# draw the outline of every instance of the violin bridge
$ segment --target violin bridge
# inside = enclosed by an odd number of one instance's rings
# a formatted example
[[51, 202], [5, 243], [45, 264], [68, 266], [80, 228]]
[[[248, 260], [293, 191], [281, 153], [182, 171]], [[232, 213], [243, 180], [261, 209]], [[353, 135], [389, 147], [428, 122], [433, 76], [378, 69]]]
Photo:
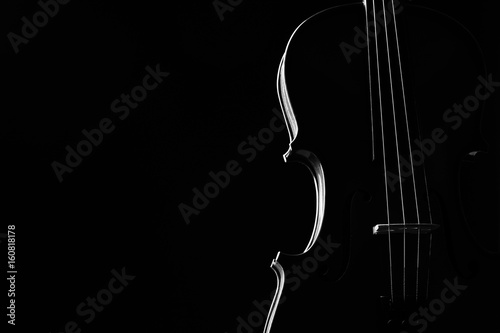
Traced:
[[392, 233], [400, 233], [407, 232], [405, 233], [415, 234], [419, 232], [425, 234], [430, 233], [438, 228], [439, 226], [438, 224], [426, 223], [392, 223], [390, 224], [378, 224], [373, 227], [373, 235], [378, 235]]

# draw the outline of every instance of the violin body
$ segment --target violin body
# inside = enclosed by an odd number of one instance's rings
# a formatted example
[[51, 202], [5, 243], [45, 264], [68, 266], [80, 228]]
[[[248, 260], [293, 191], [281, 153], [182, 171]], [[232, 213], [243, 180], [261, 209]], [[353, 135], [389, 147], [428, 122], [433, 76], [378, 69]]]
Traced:
[[[310, 224], [312, 233], [302, 240], [306, 249], [292, 254], [279, 253], [272, 265], [278, 280], [278, 288], [265, 330], [273, 333], [295, 331], [443, 332], [476, 322], [469, 316], [475, 300], [469, 290], [485, 274], [485, 267], [498, 262], [498, 255], [479, 246], [462, 209], [460, 178], [462, 165], [488, 149], [480, 134], [481, 113], [487, 102], [486, 97], [462, 112], [454, 111], [454, 105], [470, 102], [477, 91], [484, 97], [488, 92], [488, 72], [484, 66], [481, 51], [473, 37], [460, 23], [445, 15], [426, 8], [396, 2], [391, 16], [379, 21], [380, 26], [397, 17], [398, 50], [388, 50], [383, 41], [385, 29], [366, 32], [366, 25], [382, 7], [368, 9], [363, 3], [328, 8], [305, 21], [290, 38], [278, 72], [278, 89], [290, 137], [290, 149], [285, 155], [286, 162], [297, 161], [306, 165], [314, 176], [317, 200], [316, 217], [297, 222]], [[339, 244], [327, 260], [319, 259], [318, 240]], [[294, 283], [289, 273], [293, 267], [302, 267], [302, 285], [294, 290]], [[396, 227], [387, 226], [388, 215]], [[307, 270], [306, 262], [316, 268]], [[328, 253], [321, 249], [322, 258]]]

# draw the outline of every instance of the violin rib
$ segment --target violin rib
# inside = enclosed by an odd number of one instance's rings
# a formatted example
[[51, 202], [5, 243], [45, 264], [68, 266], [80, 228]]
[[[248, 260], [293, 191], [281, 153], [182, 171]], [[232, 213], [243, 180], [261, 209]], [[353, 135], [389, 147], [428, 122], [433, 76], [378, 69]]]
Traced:
[[276, 275], [277, 281], [277, 287], [267, 316], [264, 328], [264, 333], [270, 333], [271, 328], [274, 318], [283, 290], [285, 282], [285, 273], [281, 265], [278, 260], [280, 253], [278, 252], [276, 259], [273, 260], [271, 266]]
[[[306, 166], [313, 177], [315, 187], [316, 199], [316, 208], [314, 224], [308, 243], [302, 253], [296, 254], [287, 254], [283, 253], [283, 255], [298, 256], [307, 253], [315, 244], [320, 234], [323, 222], [325, 210], [326, 194], [325, 177], [323, 168], [319, 159], [313, 152], [303, 149], [293, 150], [292, 145], [298, 134], [298, 125], [288, 92], [285, 71], [286, 60], [288, 48], [295, 34], [303, 24], [318, 15], [329, 10], [348, 5], [341, 5], [328, 8], [314, 14], [302, 22], [294, 31], [290, 37], [278, 67], [276, 86], [280, 105], [282, 111], [289, 136], [289, 147], [287, 151], [283, 156], [285, 162], [297, 162]], [[285, 281], [285, 274], [281, 265], [278, 261], [279, 251], [277, 257], [272, 262], [271, 267], [275, 273], [277, 278], [277, 286], [265, 324], [264, 333], [269, 333], [279, 304]]]
[[286, 163], [288, 155], [293, 151], [291, 146], [298, 134], [298, 125], [288, 92], [285, 73], [285, 68], [287, 53], [291, 42], [296, 34], [305, 23], [317, 16], [327, 11], [346, 6], [350, 4], [345, 5], [333, 6], [320, 11], [312, 15], [306, 19], [300, 24], [296, 28], [291, 35], [288, 41], [283, 55], [280, 61], [278, 68], [277, 80], [276, 84], [277, 88], [277, 93], [281, 109], [282, 110], [289, 135], [289, 149], [283, 156]]

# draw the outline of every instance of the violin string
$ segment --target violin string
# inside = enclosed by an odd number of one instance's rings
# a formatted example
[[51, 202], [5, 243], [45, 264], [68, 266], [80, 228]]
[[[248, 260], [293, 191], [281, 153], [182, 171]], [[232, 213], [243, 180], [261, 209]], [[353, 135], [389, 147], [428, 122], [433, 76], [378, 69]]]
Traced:
[[[427, 178], [426, 163], [424, 159], [421, 167], [423, 172], [424, 188], [426, 201], [425, 199], [426, 208], [426, 213], [428, 213], [429, 223], [433, 224], [432, 212]], [[428, 262], [426, 266], [427, 275], [426, 279], [425, 298], [428, 298], [430, 278], [430, 266]], [[420, 141], [422, 141], [422, 136], [420, 126], [420, 122], [419, 118], [418, 113], [415, 113], [417, 136]], [[428, 260], [430, 260], [432, 253], [432, 232], [429, 236], [429, 243]], [[421, 232], [418, 228], [418, 240], [420, 245]], [[420, 145], [418, 149], [421, 155], [425, 156]], [[423, 213], [425, 210], [421, 209]], [[417, 297], [418, 295], [418, 288], [417, 290]], [[417, 252], [420, 253], [420, 251]]]
[[[430, 200], [428, 189], [427, 179], [425, 167], [425, 163], [421, 166], [423, 167], [424, 177], [425, 188], [427, 200], [429, 215], [429, 223], [433, 223], [431, 211]], [[429, 290], [430, 276], [430, 266], [431, 265], [427, 264], [427, 271], [426, 292], [426, 300], [428, 297]], [[428, 259], [429, 261], [431, 257], [432, 243], [432, 232], [429, 236], [429, 246]]]
[[[376, 10], [375, 5], [375, 0], [372, 0], [372, 6], [373, 19], [375, 30], [375, 49], [377, 69], [378, 90], [379, 98], [379, 105], [380, 115], [381, 129], [382, 145], [383, 161], [385, 184], [386, 210], [387, 217], [388, 231], [388, 240], [389, 262], [389, 274], [390, 284], [391, 300], [394, 299], [393, 276], [392, 254], [391, 247], [391, 237], [389, 201], [388, 191], [387, 168], [386, 156], [385, 143], [385, 139], [382, 106], [382, 93], [381, 89], [380, 68], [378, 41], [377, 34], [378, 36], [378, 27], [375, 15]], [[371, 53], [368, 47], [368, 49], [368, 55]], [[368, 56], [368, 61], [370, 62], [370, 56]], [[365, 16], [368, 18], [368, 11]], [[366, 25], [368, 29], [368, 22]], [[369, 40], [367, 37], [367, 44]], [[367, 36], [368, 38], [368, 30], [367, 31]], [[367, 45], [369, 48], [369, 43]]]
[[[427, 211], [430, 224], [434, 224], [433, 223], [431, 204], [427, 178], [426, 163], [424, 159], [421, 167], [423, 171], [423, 175], [425, 194], [426, 199], [425, 203], [427, 204]], [[430, 267], [429, 262], [426, 265], [426, 270], [427, 272], [425, 292], [425, 298], [428, 298], [429, 294], [430, 272]], [[422, 136], [420, 126], [420, 122], [419, 118], [418, 113], [415, 113], [417, 134], [419, 140], [422, 141]], [[432, 253], [432, 232], [429, 235], [429, 243], [428, 260], [430, 260]], [[418, 145], [418, 149], [421, 155], [425, 156], [420, 145]], [[419, 228], [418, 233], [418, 239], [420, 242], [420, 237], [421, 233]]]
[[[395, 31], [396, 42], [396, 46], [398, 57], [399, 68], [401, 85], [406, 127], [407, 134], [408, 146], [410, 157], [410, 162], [412, 179], [416, 213], [417, 223], [420, 224], [420, 220], [419, 207], [418, 203], [416, 186], [413, 160], [411, 152], [412, 151], [411, 146], [410, 135], [408, 121], [408, 117], [407, 108], [404, 85], [400, 51], [399, 38], [398, 33], [397, 22], [395, 13], [394, 0], [391, 0], [392, 7], [393, 19]], [[416, 287], [416, 296], [418, 299], [418, 295], [420, 260], [420, 237], [421, 235], [420, 228], [417, 228], [417, 254]]]
[[[403, 275], [402, 279], [403, 289], [403, 300], [407, 299], [406, 298], [406, 225], [406, 218], [404, 200], [402, 182], [401, 171], [401, 167], [399, 147], [398, 132], [396, 118], [396, 114], [394, 96], [392, 73], [391, 64], [391, 59], [389, 47], [389, 40], [387, 28], [385, 30], [386, 47], [388, 62], [389, 77], [391, 97], [392, 105], [393, 117], [393, 121], [395, 140], [398, 169], [399, 183], [403, 225]], [[384, 26], [387, 27], [387, 14], [386, 7], [384, 2], [382, 2], [383, 11], [384, 15]]]

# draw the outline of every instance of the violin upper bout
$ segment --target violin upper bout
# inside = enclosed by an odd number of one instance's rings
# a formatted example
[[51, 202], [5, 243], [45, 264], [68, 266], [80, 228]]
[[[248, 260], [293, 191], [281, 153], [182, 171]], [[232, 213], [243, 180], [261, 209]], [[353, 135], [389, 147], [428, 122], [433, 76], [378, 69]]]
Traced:
[[277, 92], [284, 118], [284, 121], [286, 125], [289, 136], [289, 148], [287, 152], [283, 155], [285, 162], [292, 151], [291, 145], [297, 136], [298, 132], [298, 126], [289, 97], [287, 86], [286, 87], [285, 69], [286, 51], [282, 58], [279, 65], [277, 81]]

